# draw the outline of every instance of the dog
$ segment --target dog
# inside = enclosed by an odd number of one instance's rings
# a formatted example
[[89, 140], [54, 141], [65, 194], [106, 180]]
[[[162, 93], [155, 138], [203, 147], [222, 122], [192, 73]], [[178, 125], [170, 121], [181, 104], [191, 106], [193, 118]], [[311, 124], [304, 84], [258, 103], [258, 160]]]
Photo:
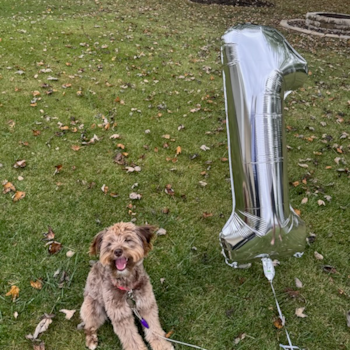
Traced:
[[151, 240], [154, 234], [154, 228], [150, 226], [137, 226], [132, 223], [120, 222], [98, 233], [91, 244], [89, 254], [94, 255], [99, 255], [99, 261], [93, 265], [88, 275], [84, 293], [84, 299], [80, 313], [86, 336], [86, 346], [91, 350], [95, 350], [98, 344], [97, 330], [108, 318], [112, 321], [114, 332], [118, 335], [124, 350], [148, 350], [147, 346], [138, 332], [133, 313], [137, 316], [144, 327], [145, 338], [153, 350], [174, 350], [172, 344], [166, 340], [165, 333], [161, 327], [158, 315], [158, 309], [150, 280], [143, 266], [143, 260], [152, 248]]

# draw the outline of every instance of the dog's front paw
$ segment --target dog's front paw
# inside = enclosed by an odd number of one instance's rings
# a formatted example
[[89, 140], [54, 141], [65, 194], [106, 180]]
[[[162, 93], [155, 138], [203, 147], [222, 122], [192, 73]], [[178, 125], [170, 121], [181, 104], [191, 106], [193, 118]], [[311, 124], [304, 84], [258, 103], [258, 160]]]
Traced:
[[90, 349], [91, 350], [95, 350], [97, 348], [98, 344], [98, 340], [96, 332], [90, 331], [92, 332], [86, 332], [86, 347]]

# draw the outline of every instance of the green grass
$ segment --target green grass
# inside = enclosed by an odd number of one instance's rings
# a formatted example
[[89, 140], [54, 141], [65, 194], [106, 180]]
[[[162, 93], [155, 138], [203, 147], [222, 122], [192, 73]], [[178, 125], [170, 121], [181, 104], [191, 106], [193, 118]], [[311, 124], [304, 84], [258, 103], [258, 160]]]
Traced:
[[[343, 131], [350, 133], [349, 78], [349, 42], [305, 36], [283, 30], [277, 25], [281, 19], [302, 17], [307, 12], [323, 10], [350, 13], [350, 6], [343, 1], [276, 1], [276, 8], [246, 8], [219, 6], [203, 6], [185, 1], [133, 1], [128, 4], [119, 0], [80, 1], [2, 0], [0, 6], [0, 138], [0, 179], [12, 182], [27, 197], [14, 203], [10, 194], [0, 194], [0, 349], [33, 349], [25, 335], [32, 333], [44, 312], [56, 315], [48, 330], [40, 336], [48, 350], [84, 349], [84, 334], [76, 329], [79, 319], [78, 311], [69, 322], [60, 309], [79, 309], [83, 299], [82, 293], [89, 268], [88, 248], [93, 236], [103, 228], [116, 222], [136, 219], [137, 224], [149, 223], [167, 229], [167, 235], [158, 237], [145, 264], [152, 280], [164, 329], [174, 331], [173, 338], [198, 345], [210, 350], [233, 349], [277, 349], [279, 343], [287, 344], [284, 331], [274, 328], [273, 323], [278, 314], [260, 263], [256, 262], [249, 270], [234, 270], [225, 265], [218, 242], [218, 235], [232, 211], [228, 163], [220, 159], [228, 156], [220, 56], [220, 37], [228, 27], [237, 23], [248, 22], [274, 26], [284, 34], [296, 50], [307, 59], [311, 73], [304, 87], [290, 95], [286, 102], [287, 143], [291, 148], [289, 155], [290, 198], [292, 206], [300, 210], [310, 232], [317, 234], [315, 243], [307, 247], [302, 259], [285, 259], [276, 270], [275, 287], [294, 344], [306, 349], [350, 349], [349, 332], [346, 322], [350, 293], [349, 244], [349, 174], [338, 169], [348, 169], [350, 146], [349, 137], [341, 138]], [[108, 322], [99, 330], [100, 349], [122, 349]], [[119, 143], [124, 144], [128, 164], [140, 165], [141, 173], [128, 173], [113, 161]], [[51, 257], [42, 238], [50, 225], [64, 249]], [[295, 276], [304, 283], [298, 299], [289, 298], [286, 288], [295, 290]], [[58, 268], [70, 276], [63, 288], [59, 288], [59, 278], [52, 277]], [[6, 295], [13, 284], [20, 288], [19, 298], [14, 302]], [[113, 115], [116, 126], [107, 130], [101, 127], [103, 114], [110, 122]], [[337, 273], [328, 275], [321, 270], [324, 264], [335, 266]], [[305, 306], [306, 319], [295, 317], [295, 308]], [[120, 196], [113, 198], [100, 190], [104, 184]], [[42, 290], [32, 289], [30, 282], [40, 278], [43, 282]], [[95, 134], [101, 140], [89, 145], [82, 145], [82, 137], [89, 141]], [[28, 161], [25, 168], [15, 169], [12, 164], [21, 159]], [[142, 194], [141, 201], [130, 201], [129, 194], [134, 191]], [[168, 196], [163, 189], [170, 183], [176, 195]], [[300, 159], [308, 159], [309, 169], [299, 168]], [[31, 106], [34, 91], [40, 91], [35, 107]], [[323, 262], [314, 259], [314, 250], [325, 256]], [[248, 336], [235, 345], [235, 339], [244, 332]], [[173, 163], [178, 145], [183, 151]], [[211, 149], [206, 152], [199, 150], [204, 143]], [[72, 258], [65, 257], [68, 250], [76, 252]], [[120, 134], [121, 140], [109, 139], [115, 133]], [[62, 165], [61, 173], [55, 174], [56, 165]], [[212, 213], [213, 217], [203, 218], [203, 212]], [[325, 200], [325, 206], [318, 206], [318, 199]], [[204, 188], [199, 185], [199, 180], [209, 183]], [[300, 204], [304, 196], [309, 199], [307, 204]], [[62, 131], [59, 126], [69, 126], [69, 131]], [[40, 130], [40, 136], [34, 136], [32, 130]], [[81, 150], [73, 151], [72, 145], [79, 145]], [[169, 214], [162, 213], [162, 208], [169, 208]], [[58, 81], [47, 80], [50, 75]], [[341, 157], [339, 165], [333, 160]]]

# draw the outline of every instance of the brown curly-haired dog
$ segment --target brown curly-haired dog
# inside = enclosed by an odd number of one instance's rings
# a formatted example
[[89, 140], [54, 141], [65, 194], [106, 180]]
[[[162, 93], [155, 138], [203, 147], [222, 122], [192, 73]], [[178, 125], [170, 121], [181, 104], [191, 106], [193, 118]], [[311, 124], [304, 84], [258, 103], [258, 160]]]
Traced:
[[138, 227], [131, 223], [122, 223], [114, 225], [97, 234], [90, 247], [90, 254], [100, 255], [99, 261], [93, 265], [87, 279], [84, 295], [84, 301], [81, 308], [80, 315], [83, 322], [86, 335], [86, 346], [92, 350], [96, 348], [98, 343], [97, 336], [97, 330], [105, 321], [107, 317], [111, 320], [115, 332], [119, 337], [124, 350], [148, 350], [135, 325], [133, 311], [142, 319], [146, 339], [154, 350], [174, 350], [173, 346], [166, 340], [162, 338], [165, 334], [161, 327], [158, 316], [158, 309], [149, 278], [143, 266], [143, 259], [152, 247], [151, 242], [154, 229], [150, 226], [144, 226]]

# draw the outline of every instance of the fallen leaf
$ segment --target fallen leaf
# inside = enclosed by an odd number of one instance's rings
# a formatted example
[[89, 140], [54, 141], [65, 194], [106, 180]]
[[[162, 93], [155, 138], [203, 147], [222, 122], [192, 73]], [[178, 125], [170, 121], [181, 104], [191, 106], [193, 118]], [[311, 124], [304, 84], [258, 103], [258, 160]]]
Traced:
[[36, 136], [38, 136], [42, 133], [38, 130], [32, 130], [33, 135]]
[[111, 197], [116, 198], [120, 195], [117, 193], [112, 192], [112, 193], [109, 194]]
[[13, 315], [15, 319], [17, 319], [19, 315], [17, 311], [15, 311]]
[[316, 251], [315, 250], [314, 255], [317, 260], [323, 260], [324, 259], [323, 255], [322, 255]]
[[35, 281], [30, 281], [30, 285], [34, 288], [40, 290], [42, 289], [42, 281], [39, 279], [38, 279], [34, 282]]
[[199, 148], [204, 151], [210, 150], [210, 148], [205, 145], [203, 145]]
[[43, 342], [41, 342], [38, 344], [33, 343], [33, 350], [45, 350], [45, 343]]
[[159, 236], [164, 235], [166, 235], [167, 231], [163, 228], [161, 228], [155, 233]]
[[27, 163], [26, 165], [26, 160], [20, 160], [16, 162], [13, 167], [16, 168], [22, 168], [26, 167]]
[[129, 194], [129, 198], [133, 200], [139, 200], [143, 197], [141, 196], [143, 195], [133, 192]]
[[63, 309], [59, 310], [59, 311], [65, 314], [65, 318], [68, 320], [70, 320], [73, 316], [76, 311], [77, 310], [72, 310]]
[[182, 151], [181, 147], [179, 146], [177, 146], [176, 151], [176, 155], [179, 155]]
[[297, 288], [302, 288], [303, 286], [302, 282], [297, 278], [295, 278], [295, 283]]
[[54, 167], [56, 168], [54, 174], [54, 175], [60, 173], [61, 170], [63, 166], [61, 164]]
[[4, 183], [3, 181], [3, 192], [4, 194], [8, 193], [12, 191], [15, 192], [16, 190], [15, 186], [10, 182], [7, 181], [7, 179]]
[[43, 233], [44, 237], [45, 235], [45, 240], [53, 240], [55, 236], [55, 234], [51, 227], [49, 225], [48, 227], [48, 231], [47, 233]]
[[169, 331], [165, 336], [165, 338], [170, 338], [174, 332], [173, 330]]
[[104, 192], [104, 194], [107, 194], [108, 192], [109, 187], [104, 184], [103, 185], [101, 188], [102, 192]]
[[70, 258], [74, 256], [75, 254], [75, 252], [70, 250], [66, 253], [66, 255], [69, 259]]
[[280, 317], [278, 317], [274, 320], [273, 325], [276, 327], [274, 328], [281, 329], [283, 328], [283, 322]]
[[71, 148], [73, 151], [79, 151], [80, 150], [80, 146], [76, 145], [72, 145]]
[[202, 218], [206, 218], [214, 216], [213, 215], [213, 213], [203, 212], [202, 216], [204, 217]]
[[165, 187], [165, 193], [166, 193], [171, 196], [172, 196], [176, 193], [175, 192], [172, 188], [172, 185], [171, 184], [167, 184]]
[[306, 204], [308, 202], [308, 198], [306, 197], [304, 197], [301, 202], [301, 204]]
[[247, 334], [244, 333], [240, 334], [236, 339], [235, 337], [234, 343], [237, 345], [241, 340], [245, 339], [246, 335]]
[[168, 134], [164, 134], [166, 135], [162, 135], [162, 138], [169, 139], [172, 137]]
[[14, 301], [19, 297], [19, 293], [20, 289], [17, 286], [13, 285], [12, 285], [10, 289], [6, 294], [6, 296], [10, 296], [12, 297], [12, 301]]
[[121, 144], [117, 144], [117, 148], [120, 148], [124, 150], [125, 149], [125, 145]]
[[295, 209], [294, 207], [294, 211], [299, 217], [301, 215], [301, 211], [299, 209]]
[[37, 339], [39, 335], [47, 330], [49, 326], [52, 322], [52, 318], [55, 316], [53, 315], [44, 314], [44, 316], [43, 318], [38, 324], [33, 335], [30, 334], [25, 337], [28, 339], [33, 340]]
[[308, 165], [306, 164], [298, 163], [298, 167], [299, 166], [303, 168], [308, 168]]
[[120, 139], [120, 135], [118, 134], [112, 134], [114, 135], [110, 136], [110, 139]]
[[120, 165], [125, 165], [125, 161], [124, 157], [122, 153], [117, 153], [114, 158], [114, 162]]
[[337, 273], [337, 270], [335, 269], [336, 268], [330, 265], [325, 265], [322, 267], [324, 272], [335, 274], [333, 273]]
[[300, 307], [302, 308], [297, 308], [295, 312], [295, 314], [297, 317], [304, 318], [308, 317], [307, 315], [303, 313], [305, 309], [305, 307]]
[[26, 194], [26, 193], [21, 191], [17, 191], [13, 197], [12, 197], [14, 202], [16, 202], [24, 198]]
[[325, 202], [322, 200], [318, 200], [317, 202], [320, 207], [322, 205], [325, 206]]
[[48, 251], [50, 255], [53, 255], [59, 252], [62, 248], [62, 244], [58, 242], [54, 241], [55, 242], [51, 242], [49, 245]]

